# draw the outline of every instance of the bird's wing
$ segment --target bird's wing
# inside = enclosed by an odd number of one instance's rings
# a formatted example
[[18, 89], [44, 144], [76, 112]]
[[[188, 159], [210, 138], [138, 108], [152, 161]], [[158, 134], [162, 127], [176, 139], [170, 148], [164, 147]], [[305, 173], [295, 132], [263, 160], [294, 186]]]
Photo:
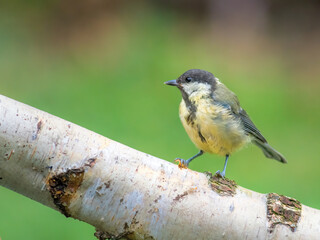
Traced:
[[213, 99], [216, 103], [226, 108], [230, 111], [230, 114], [234, 115], [235, 118], [240, 120], [244, 127], [245, 132], [263, 143], [267, 142], [260, 132], [251, 120], [246, 111], [241, 108], [240, 105], [239, 101], [236, 95], [223, 84], [219, 81], [220, 86], [215, 92]]
[[241, 108], [238, 114], [234, 114], [237, 115], [239, 117], [244, 127], [245, 132], [253, 136], [257, 139], [264, 143], [268, 142], [266, 140], [254, 124], [251, 120], [246, 111]]
[[223, 106], [232, 110], [232, 112], [239, 114], [240, 106], [239, 101], [236, 95], [223, 84], [221, 82], [217, 81], [217, 84], [219, 84], [219, 88], [216, 89], [212, 97], [215, 103]]

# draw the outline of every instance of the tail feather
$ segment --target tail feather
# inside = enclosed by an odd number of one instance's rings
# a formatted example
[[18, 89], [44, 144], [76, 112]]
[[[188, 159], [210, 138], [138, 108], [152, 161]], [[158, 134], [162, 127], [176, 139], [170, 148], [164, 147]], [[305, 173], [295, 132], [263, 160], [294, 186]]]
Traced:
[[267, 142], [262, 142], [258, 140], [253, 140], [252, 142], [262, 150], [264, 154], [267, 158], [271, 158], [279, 161], [283, 163], [287, 163], [287, 162], [283, 155], [270, 146]]

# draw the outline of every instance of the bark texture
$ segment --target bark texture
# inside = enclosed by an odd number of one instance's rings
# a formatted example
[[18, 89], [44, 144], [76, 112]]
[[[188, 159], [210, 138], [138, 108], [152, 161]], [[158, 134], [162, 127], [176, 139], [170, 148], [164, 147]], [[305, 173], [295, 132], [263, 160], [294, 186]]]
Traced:
[[234, 181], [185, 169], [179, 169], [176, 165], [130, 148], [62, 119], [0, 95], [0, 185], [20, 193], [59, 211], [67, 217], [72, 217], [87, 222], [98, 229], [95, 235], [99, 238], [128, 239], [317, 239], [320, 235], [320, 211], [303, 205], [294, 199], [275, 194], [262, 194], [251, 191], [236, 185]]

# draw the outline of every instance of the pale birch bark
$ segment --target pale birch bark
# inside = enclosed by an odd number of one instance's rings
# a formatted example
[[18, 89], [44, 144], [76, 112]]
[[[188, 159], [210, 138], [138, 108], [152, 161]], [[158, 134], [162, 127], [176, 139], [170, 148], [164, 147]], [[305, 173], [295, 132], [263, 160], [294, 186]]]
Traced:
[[179, 169], [176, 165], [130, 148], [62, 119], [0, 95], [0, 185], [6, 187], [59, 211], [68, 216], [87, 222], [100, 230], [98, 234], [115, 238], [140, 239], [320, 239], [320, 214], [319, 210], [302, 205], [302, 211], [299, 202], [289, 198], [257, 193], [238, 186], [233, 186], [231, 181], [218, 179], [210, 182], [205, 174], [185, 169]]

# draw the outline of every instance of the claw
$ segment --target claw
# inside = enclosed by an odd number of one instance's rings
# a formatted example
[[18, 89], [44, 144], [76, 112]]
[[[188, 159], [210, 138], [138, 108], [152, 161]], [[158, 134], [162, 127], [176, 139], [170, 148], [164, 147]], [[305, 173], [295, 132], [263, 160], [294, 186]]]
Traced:
[[188, 165], [184, 159], [177, 158], [176, 157], [175, 162], [178, 162], [178, 167], [181, 169], [188, 169]]
[[224, 180], [225, 176], [225, 172], [223, 172], [221, 173], [219, 169], [215, 174], [216, 175], [222, 177]]

